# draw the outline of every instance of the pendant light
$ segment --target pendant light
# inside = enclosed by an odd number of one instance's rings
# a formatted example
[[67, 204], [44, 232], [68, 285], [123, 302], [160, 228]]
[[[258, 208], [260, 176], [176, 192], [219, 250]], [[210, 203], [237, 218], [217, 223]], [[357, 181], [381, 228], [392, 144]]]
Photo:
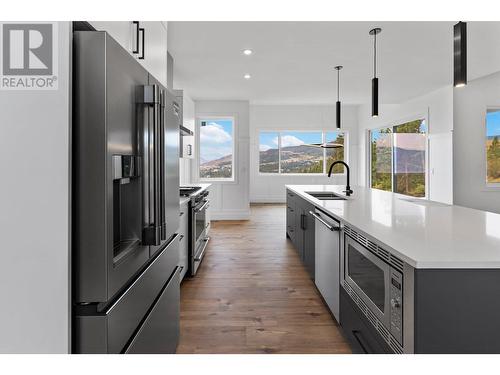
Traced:
[[459, 22], [454, 25], [454, 87], [464, 87], [467, 83], [467, 30], [465, 22]]
[[344, 67], [342, 66], [335, 66], [334, 70], [337, 70], [337, 93], [336, 112], [336, 126], [339, 130], [341, 127], [341, 103], [339, 97], [340, 76], [340, 70]]
[[305, 144], [304, 146], [320, 148], [332, 149], [345, 147], [344, 146], [344, 145], [339, 143], [327, 142], [323, 143], [317, 143]]
[[[344, 67], [340, 66], [335, 66], [334, 69], [337, 70], [337, 91], [336, 114], [336, 127], [340, 129], [341, 125], [341, 103], [339, 99], [339, 74], [340, 70]], [[320, 148], [333, 149], [340, 148], [344, 147], [344, 145], [339, 143], [335, 143], [332, 141], [329, 142], [319, 143], [306, 144], [305, 146]]]
[[372, 80], [372, 117], [377, 117], [379, 113], [378, 108], [379, 95], [378, 91], [378, 81], [376, 67], [376, 41], [377, 35], [383, 30], [380, 28], [374, 28], [369, 31], [369, 35], [373, 35], [374, 37], [374, 77]]

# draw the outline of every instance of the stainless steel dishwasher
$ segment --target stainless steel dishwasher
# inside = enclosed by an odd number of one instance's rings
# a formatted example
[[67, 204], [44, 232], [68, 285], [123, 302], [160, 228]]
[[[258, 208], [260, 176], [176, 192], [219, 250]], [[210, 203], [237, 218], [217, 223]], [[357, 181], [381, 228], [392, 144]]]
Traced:
[[309, 210], [309, 214], [313, 216], [317, 222], [315, 226], [315, 283], [317, 287], [335, 318], [339, 323], [340, 276], [340, 222], [315, 208], [315, 212]]

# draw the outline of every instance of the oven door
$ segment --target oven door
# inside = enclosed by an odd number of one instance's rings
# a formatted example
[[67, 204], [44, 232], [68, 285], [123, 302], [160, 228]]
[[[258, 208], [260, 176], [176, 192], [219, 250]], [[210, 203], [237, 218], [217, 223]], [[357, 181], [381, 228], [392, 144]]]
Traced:
[[344, 259], [345, 265], [344, 276], [345, 280], [349, 285], [383, 324], [389, 329], [390, 325], [390, 266], [371, 252], [361, 244], [346, 235], [345, 238], [345, 250]]
[[191, 275], [195, 274], [203, 258], [204, 254], [208, 241], [208, 239], [206, 231], [208, 219], [207, 216], [207, 210], [210, 204], [209, 199], [205, 197], [204, 199], [197, 203], [193, 210], [193, 241], [191, 259]]
[[193, 210], [194, 220], [194, 231], [195, 245], [196, 243], [195, 249], [198, 249], [200, 243], [204, 240], [205, 236], [205, 232], [207, 224], [207, 209], [209, 206], [209, 202], [208, 198], [204, 198], [195, 206]]

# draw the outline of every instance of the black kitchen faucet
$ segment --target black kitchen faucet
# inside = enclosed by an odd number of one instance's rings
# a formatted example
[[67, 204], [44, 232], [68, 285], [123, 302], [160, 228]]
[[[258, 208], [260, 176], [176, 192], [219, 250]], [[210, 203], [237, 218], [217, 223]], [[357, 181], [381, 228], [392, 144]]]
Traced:
[[344, 191], [348, 197], [349, 196], [353, 193], [353, 190], [350, 189], [350, 170], [348, 164], [343, 161], [339, 160], [332, 163], [329, 169], [328, 176], [329, 177], [331, 177], [331, 175], [333, 168], [336, 164], [342, 164], [345, 166], [347, 173], [347, 179], [346, 190]]

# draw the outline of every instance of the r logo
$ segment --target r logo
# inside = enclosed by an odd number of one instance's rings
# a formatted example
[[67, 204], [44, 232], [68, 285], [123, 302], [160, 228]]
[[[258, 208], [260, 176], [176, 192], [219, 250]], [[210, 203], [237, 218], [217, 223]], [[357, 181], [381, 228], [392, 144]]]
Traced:
[[39, 76], [53, 75], [53, 24], [3, 24], [2, 36], [3, 54], [3, 59], [2, 63], [4, 76], [30, 76], [34, 75]]

